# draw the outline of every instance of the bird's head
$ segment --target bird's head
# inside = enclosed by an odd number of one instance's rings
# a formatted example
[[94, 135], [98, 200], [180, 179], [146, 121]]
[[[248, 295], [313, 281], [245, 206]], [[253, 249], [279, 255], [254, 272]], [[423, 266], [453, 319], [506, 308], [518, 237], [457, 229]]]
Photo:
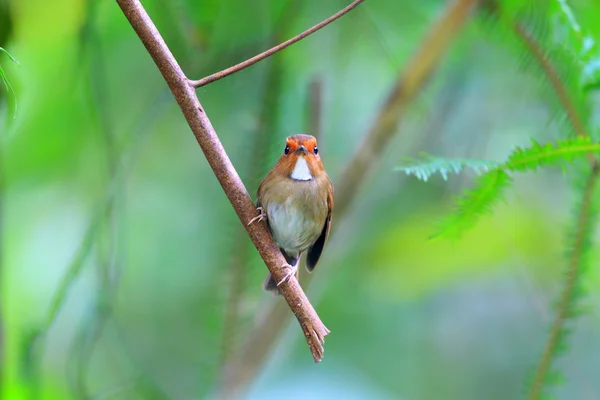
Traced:
[[292, 179], [300, 181], [309, 181], [325, 171], [321, 161], [317, 144], [316, 138], [310, 135], [302, 134], [297, 135], [289, 136], [286, 140], [286, 144], [282, 155], [276, 167], [279, 171]]

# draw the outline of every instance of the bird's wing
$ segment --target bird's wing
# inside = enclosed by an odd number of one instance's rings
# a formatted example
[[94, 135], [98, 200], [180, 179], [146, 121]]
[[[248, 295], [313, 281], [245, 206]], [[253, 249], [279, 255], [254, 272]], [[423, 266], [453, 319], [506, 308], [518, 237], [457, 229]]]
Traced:
[[322, 253], [324, 246], [329, 235], [331, 226], [332, 212], [334, 204], [333, 193], [333, 187], [329, 181], [331, 189], [328, 193], [327, 201], [328, 205], [328, 214], [321, 234], [314, 244], [308, 249], [306, 267], [309, 272], [313, 271]]

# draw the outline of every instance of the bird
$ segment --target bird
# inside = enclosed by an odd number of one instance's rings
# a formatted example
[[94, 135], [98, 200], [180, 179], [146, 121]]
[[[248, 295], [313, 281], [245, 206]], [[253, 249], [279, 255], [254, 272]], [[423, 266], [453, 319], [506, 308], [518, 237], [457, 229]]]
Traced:
[[322, 253], [331, 229], [332, 212], [334, 205], [334, 190], [333, 185], [322, 164], [316, 138], [306, 134], [298, 134], [287, 137], [283, 153], [277, 162], [261, 182], [258, 188], [256, 205], [259, 215], [251, 219], [249, 224], [259, 221], [265, 222], [287, 263], [285, 267], [290, 270], [280, 282], [276, 282], [269, 272], [263, 284], [263, 289], [276, 295], [281, 294], [279, 286], [294, 274], [298, 279], [298, 264], [303, 253], [307, 251], [306, 268], [308, 272], [313, 272]]

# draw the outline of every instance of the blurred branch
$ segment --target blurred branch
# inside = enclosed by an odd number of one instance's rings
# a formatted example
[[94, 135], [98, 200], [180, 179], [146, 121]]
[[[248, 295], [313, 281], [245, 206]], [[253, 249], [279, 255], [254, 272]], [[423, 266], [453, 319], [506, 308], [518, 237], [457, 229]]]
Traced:
[[[11, 94], [14, 102], [13, 107], [13, 119], [16, 117], [18, 106], [17, 98], [16, 93], [12, 85], [6, 76], [6, 75], [0, 63], [0, 81], [2, 82], [7, 93]], [[0, 56], [5, 55], [13, 62], [18, 65], [20, 65], [19, 61], [14, 57], [5, 49], [2, 47], [0, 47]], [[2, 98], [0, 90], [0, 101]], [[10, 103], [7, 104], [10, 106]]]
[[234, 238], [234, 246], [230, 247], [237, 250], [231, 256], [227, 270], [230, 274], [229, 292], [225, 308], [225, 318], [221, 343], [221, 354], [220, 365], [223, 372], [226, 369], [231, 355], [236, 352], [238, 342], [237, 338], [240, 322], [240, 307], [243, 301], [244, 295], [244, 287], [247, 277], [247, 273], [246, 269], [248, 265], [249, 252], [245, 244], [247, 238], [245, 232], [241, 229], [235, 231]]
[[592, 216], [592, 204], [594, 200], [595, 189], [600, 173], [600, 167], [599, 163], [594, 163], [585, 184], [581, 204], [577, 218], [576, 229], [572, 244], [564, 284], [557, 307], [557, 313], [551, 326], [549, 335], [540, 361], [537, 367], [527, 400], [536, 400], [540, 398], [548, 378], [552, 362], [562, 347], [561, 342], [565, 332], [565, 325], [568, 319], [573, 316], [573, 309], [577, 294], [577, 283], [581, 274], [583, 254], [589, 237], [594, 218]]
[[315, 76], [311, 82], [309, 87], [308, 102], [308, 119], [307, 123], [308, 129], [308, 133], [316, 138], [318, 143], [321, 141], [323, 130], [322, 126], [323, 122], [322, 120], [323, 110], [323, 80], [321, 76]]
[[354, 157], [347, 165], [336, 187], [336, 210], [339, 216], [345, 213], [364, 178], [369, 170], [369, 166], [377, 162], [382, 151], [395, 131], [401, 117], [420, 90], [430, 77], [456, 35], [468, 19], [471, 10], [476, 4], [478, 0], [452, 0], [448, 4], [442, 15], [431, 28], [424, 40], [413, 57], [400, 75], [371, 128], [365, 136]]
[[[546, 57], [544, 49], [533, 37], [522, 24], [517, 21], [510, 21], [511, 27], [516, 35], [524, 44], [539, 64], [546, 75], [550, 83], [567, 115], [569, 121], [574, 131], [577, 136], [588, 137], [589, 134], [575, 104], [571, 98], [567, 89], [560, 77], [558, 72], [548, 57]], [[588, 161], [592, 167], [598, 163], [598, 159], [590, 153], [588, 156]]]
[[266, 51], [236, 65], [203, 78], [199, 80], [190, 81], [190, 83], [193, 87], [198, 88], [206, 85], [230, 75], [248, 67], [282, 50], [314, 33], [347, 13], [364, 1], [365, 0], [355, 0], [349, 5], [335, 14], [318, 24], [290, 39]]
[[511, 27], [515, 34], [524, 44], [539, 64], [546, 75], [567, 115], [570, 123], [578, 136], [588, 136], [585, 126], [577, 110], [577, 108], [570, 97], [567, 89], [560, 77], [558, 72], [550, 60], [546, 57], [546, 53], [540, 44], [532, 36], [528, 31], [526, 27], [517, 21], [510, 21]]
[[[558, 302], [556, 314], [551, 326], [549, 336], [546, 342], [544, 351], [535, 372], [528, 397], [529, 400], [537, 400], [542, 396], [542, 392], [548, 379], [552, 362], [562, 347], [561, 340], [565, 332], [565, 327], [576, 299], [577, 282], [581, 274], [584, 245], [587, 238], [590, 234], [588, 230], [592, 219], [590, 215], [595, 189], [600, 173], [599, 159], [589, 152], [587, 157], [591, 170], [587, 178], [583, 192], [575, 229], [575, 234], [568, 260], [567, 270], [563, 288]], [[523, 43], [543, 70], [558, 98], [576, 135], [582, 137], [590, 137], [585, 124], [575, 104], [551, 59], [546, 56], [546, 52], [539, 42], [534, 38], [523, 24], [516, 20], [509, 20], [509, 24], [514, 33]], [[495, 6], [491, 9], [499, 14], [499, 9]]]
[[[54, 322], [66, 298], [68, 291], [83, 267], [91, 251], [100, 225], [100, 221], [106, 210], [106, 206], [109, 202], [103, 200], [100, 212], [94, 218], [88, 227], [75, 256], [67, 268], [61, 279], [59, 286], [53, 297], [45, 323], [41, 327], [34, 330], [24, 341], [24, 372], [29, 381], [30, 398], [37, 399], [39, 395], [41, 381], [40, 372], [41, 364], [40, 359], [43, 353], [46, 335], [49, 329]], [[108, 192], [107, 197], [111, 196], [113, 192]]]
[[120, 346], [120, 354], [124, 355], [131, 365], [133, 369], [136, 369], [140, 371], [134, 379], [135, 381], [135, 386], [138, 390], [140, 398], [151, 400], [170, 400], [171, 398], [159, 384], [155, 382], [147, 371], [149, 364], [148, 360], [142, 359], [135, 354], [133, 344], [129, 341], [121, 324], [115, 318], [111, 319], [117, 337], [117, 341]]
[[53, 297], [46, 320], [42, 326], [30, 333], [24, 341], [24, 372], [28, 379], [32, 399], [38, 399], [40, 379], [39, 374], [40, 358], [43, 353], [44, 338], [47, 332], [53, 324], [67, 297], [68, 291], [79, 274], [91, 252], [100, 230], [100, 225], [112, 203], [118, 189], [131, 169], [138, 151], [142, 148], [140, 141], [149, 130], [153, 122], [160, 114], [166, 103], [166, 95], [161, 93], [140, 119], [141, 122], [137, 128], [128, 130], [134, 132], [131, 141], [135, 143], [134, 152], [130, 153], [128, 159], [123, 159], [117, 164], [115, 172], [102, 200], [99, 204], [73, 259], [67, 268]]
[[[6, 273], [4, 270], [4, 225], [6, 185], [5, 178], [4, 151], [3, 140], [4, 138], [0, 137], [0, 287], [4, 287], [3, 279]], [[9, 8], [9, 3], [5, 0], [0, 0], [0, 45], [6, 44], [12, 33], [12, 20]], [[0, 392], [4, 392], [4, 388], [6, 376], [6, 367], [5, 363], [6, 359], [5, 342], [4, 304], [0, 304]], [[4, 90], [0, 90], [0, 107], [2, 106]], [[3, 82], [8, 94], [8, 81], [3, 79]], [[6, 112], [7, 120], [6, 125], [10, 124], [9, 112]], [[9, 103], [7, 100], [7, 110], [9, 110]], [[0, 51], [0, 56], [2, 56], [3, 51]]]
[[[282, 281], [286, 274], [286, 262], [265, 224], [247, 224], [257, 213], [255, 206], [223, 147], [200, 103], [192, 86], [168, 48], [154, 24], [138, 0], [116, 0], [120, 7], [156, 64], [172, 92], [205, 156], [238, 216], [271, 273], [277, 281]], [[316, 363], [322, 360], [324, 339], [329, 332], [318, 316], [295, 277], [287, 280], [280, 286], [283, 296], [294, 313], [300, 324]]]
[[[3, 280], [5, 275], [4, 266], [4, 213], [5, 191], [4, 162], [4, 150], [2, 144], [2, 138], [0, 138], [0, 285], [4, 285]], [[3, 392], [5, 373], [5, 369], [4, 360], [6, 360], [5, 355], [5, 337], [4, 308], [5, 310], [4, 304], [0, 304], [0, 392]]]
[[[449, 3], [439, 19], [434, 23], [413, 57], [399, 75], [390, 93], [354, 156], [347, 165], [336, 186], [336, 207], [333, 218], [338, 221], [345, 216], [359, 188], [364, 181], [367, 174], [378, 161], [383, 150], [392, 137], [405, 111], [433, 73], [437, 65], [450, 46], [454, 38], [469, 19], [470, 12], [478, 2], [477, 0], [454, 0]], [[261, 367], [266, 357], [277, 342], [277, 338], [288, 321], [288, 316], [279, 302], [269, 309], [256, 320], [255, 330], [251, 333], [243, 351], [238, 357], [235, 368], [231, 368], [227, 377], [229, 398], [239, 395]], [[306, 289], [315, 275], [307, 275], [303, 284]]]
[[[107, 200], [104, 217], [105, 221], [100, 222], [99, 233], [96, 237], [96, 249], [99, 256], [97, 261], [99, 290], [87, 316], [83, 320], [72, 346], [71, 355], [74, 359], [72, 388], [77, 398], [89, 398], [86, 382], [89, 366], [96, 344], [102, 335], [106, 323], [111, 316], [120, 276], [116, 255], [117, 220], [115, 210], [115, 205], [119, 191], [116, 187], [113, 194]], [[81, 35], [80, 48], [84, 48], [86, 42], [90, 42], [87, 47], [91, 49], [89, 65], [91, 88], [90, 110], [100, 126], [100, 134], [104, 142], [108, 182], [116, 181], [118, 169], [119, 156], [116, 145], [115, 131], [108, 107], [106, 71], [102, 49], [102, 44], [94, 25], [98, 0], [92, 0], [88, 5], [88, 12], [86, 13], [85, 34]], [[107, 244], [103, 247], [101, 238], [106, 236]]]
[[[59, 286], [52, 299], [47, 317], [45, 323], [31, 334], [25, 341], [24, 345], [25, 349], [24, 353], [26, 358], [25, 363], [26, 374], [31, 378], [32, 383], [30, 388], [32, 391], [32, 397], [36, 399], [39, 381], [39, 359], [43, 353], [43, 347], [45, 338], [48, 331], [53, 324], [66, 299], [69, 290], [72, 285], [79, 274], [90, 254], [101, 227], [102, 222], [111, 206], [116, 190], [118, 179], [114, 179], [111, 183], [100, 206], [97, 213], [88, 227], [75, 256], [67, 268], [61, 279]], [[123, 174], [123, 168], [118, 171]]]

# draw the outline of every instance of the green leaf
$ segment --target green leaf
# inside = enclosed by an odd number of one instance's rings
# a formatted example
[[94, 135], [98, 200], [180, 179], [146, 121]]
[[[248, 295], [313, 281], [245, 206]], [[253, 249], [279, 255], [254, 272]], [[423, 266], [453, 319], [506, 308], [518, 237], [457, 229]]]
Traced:
[[575, 159], [585, 157], [588, 153], [600, 152], [600, 143], [593, 143], [589, 137], [578, 137], [570, 139], [560, 140], [554, 143], [552, 142], [541, 145], [532, 140], [532, 146], [527, 148], [517, 148], [508, 158], [501, 168], [513, 171], [535, 170], [539, 167], [545, 166], [564, 165], [573, 162]]
[[501, 163], [489, 160], [475, 159], [449, 159], [439, 158], [426, 154], [421, 154], [424, 160], [408, 159], [407, 164], [398, 166], [394, 170], [404, 172], [409, 175], [413, 175], [426, 182], [433, 174], [440, 173], [446, 181], [449, 173], [459, 173], [466, 167], [473, 169], [478, 174], [495, 169], [500, 169], [508, 171], [520, 171], [533, 170], [545, 166], [563, 166], [592, 153], [600, 153], [600, 143], [595, 143], [588, 137], [576, 137], [543, 144], [540, 144], [533, 140], [531, 146], [526, 148], [518, 147], [510, 154], [505, 162]]
[[490, 213], [494, 205], [503, 199], [503, 193], [507, 187], [511, 185], [512, 179], [506, 172], [500, 169], [496, 169], [478, 178], [476, 183], [474, 189], [465, 191], [462, 197], [458, 198], [456, 211], [443, 221], [438, 232], [434, 237], [446, 237], [457, 238], [468, 229], [474, 226], [480, 216]]
[[463, 169], [467, 167], [471, 169], [479, 175], [484, 172], [494, 169], [501, 164], [490, 160], [474, 159], [466, 159], [460, 158], [452, 159], [438, 158], [422, 152], [421, 156], [424, 160], [412, 159], [407, 159], [405, 165], [398, 166], [393, 170], [405, 172], [408, 175], [413, 175], [426, 182], [434, 173], [440, 173], [443, 179], [447, 180], [448, 174], [451, 173], [459, 174]]
[[395, 170], [411, 174], [424, 181], [428, 180], [432, 174], [439, 172], [446, 181], [448, 173], [458, 173], [466, 167], [472, 168], [478, 174], [483, 170], [488, 172], [480, 177], [473, 190], [467, 191], [458, 201], [457, 211], [443, 222], [439, 233], [433, 236], [443, 236], [458, 237], [465, 231], [475, 225], [478, 218], [491, 210], [492, 206], [500, 200], [504, 191], [513, 182], [507, 172], [532, 170], [546, 166], [568, 165], [577, 159], [582, 158], [592, 153], [600, 153], [600, 143], [594, 143], [589, 137], [577, 137], [547, 143], [542, 145], [534, 141], [530, 147], [515, 149], [503, 164], [485, 160], [451, 159], [437, 158], [426, 154], [422, 155], [425, 161], [410, 160], [408, 165], [395, 167]]

